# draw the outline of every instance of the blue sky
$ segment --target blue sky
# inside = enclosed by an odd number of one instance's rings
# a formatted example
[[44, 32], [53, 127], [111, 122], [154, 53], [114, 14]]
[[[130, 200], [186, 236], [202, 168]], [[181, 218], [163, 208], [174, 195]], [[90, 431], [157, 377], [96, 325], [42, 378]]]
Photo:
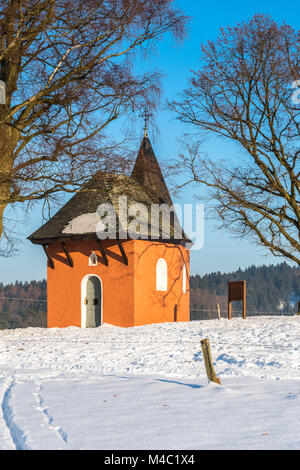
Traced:
[[[166, 37], [159, 44], [156, 53], [138, 62], [137, 69], [158, 70], [163, 73], [163, 85], [162, 106], [166, 99], [171, 99], [186, 86], [192, 70], [196, 70], [200, 64], [200, 47], [202, 42], [215, 39], [219, 32], [220, 28], [240, 22], [249, 20], [255, 13], [269, 14], [276, 22], [286, 22], [295, 28], [299, 29], [300, 6], [298, 2], [260, 1], [254, 0], [250, 2], [232, 1], [221, 1], [209, 2], [177, 0], [176, 4], [183, 10], [186, 15], [191, 17], [188, 26], [188, 36], [182, 44], [178, 44], [170, 37]], [[281, 260], [271, 256], [268, 252], [245, 240], [241, 241], [225, 231], [216, 231], [216, 222], [205, 220], [205, 240], [203, 250], [191, 253], [191, 272], [203, 274], [215, 271], [228, 272], [254, 264], [258, 265], [275, 263]], [[20, 238], [19, 253], [11, 258], [1, 259], [1, 271], [0, 282], [11, 282], [46, 278], [46, 260], [43, 251], [40, 247], [31, 245], [25, 238], [42, 224], [41, 206], [36, 206], [25, 218], [17, 211], [15, 216], [17, 220], [15, 229]], [[155, 118], [159, 133], [151, 136], [151, 128], [149, 132], [158, 160], [164, 162], [176, 157], [180, 148], [178, 140], [185, 130], [163, 106]], [[237, 148], [226, 144], [222, 141], [212, 140], [206, 150], [210, 157], [217, 157], [230, 158], [237, 157], [238, 152]], [[190, 187], [184, 191], [180, 199], [176, 198], [175, 202], [188, 203], [195, 201], [194, 196], [202, 194], [198, 188]], [[142, 121], [137, 127], [136, 135], [142, 137]]]

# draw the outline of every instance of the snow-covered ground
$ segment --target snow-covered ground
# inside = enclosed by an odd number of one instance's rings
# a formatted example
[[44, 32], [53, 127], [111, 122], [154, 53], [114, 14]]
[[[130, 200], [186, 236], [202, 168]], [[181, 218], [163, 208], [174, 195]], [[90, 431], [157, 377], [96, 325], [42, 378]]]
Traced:
[[[125, 329], [104, 325], [99, 328], [85, 330], [73, 327], [65, 329], [40, 329], [34, 328], [0, 331], [0, 449], [300, 449], [300, 317], [251, 317], [246, 320], [238, 319], [152, 325]], [[207, 383], [200, 342], [204, 337], [209, 337], [216, 371], [221, 380], [222, 386]]]

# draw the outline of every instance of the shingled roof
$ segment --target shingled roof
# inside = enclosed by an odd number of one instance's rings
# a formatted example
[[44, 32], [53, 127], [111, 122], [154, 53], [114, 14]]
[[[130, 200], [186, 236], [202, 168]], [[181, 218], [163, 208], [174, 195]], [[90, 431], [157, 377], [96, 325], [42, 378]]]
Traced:
[[149, 194], [154, 196], [160, 203], [165, 203], [171, 206], [173, 204], [167, 187], [158, 162], [152, 147], [149, 137], [145, 134], [141, 144], [137, 159], [133, 169], [132, 175]]
[[[142, 141], [136, 162], [131, 176], [100, 172], [93, 176], [90, 181], [83, 186], [53, 217], [36, 231], [28, 237], [32, 243], [41, 244], [47, 244], [57, 241], [61, 241], [69, 239], [84, 239], [97, 238], [96, 227], [101, 220], [97, 213], [98, 206], [105, 203], [112, 204], [117, 215], [119, 214], [119, 196], [127, 196], [128, 207], [135, 203], [142, 203], [147, 207], [149, 213], [152, 204], [166, 204], [172, 207], [172, 201], [149, 139], [146, 134]], [[175, 230], [179, 223], [177, 217], [171, 220], [170, 240], [179, 243], [191, 242], [184, 233], [181, 240], [174, 240]], [[117, 217], [117, 239], [124, 221]], [[148, 219], [145, 225], [149, 224], [144, 238], [152, 238]], [[162, 227], [158, 226], [159, 239], [163, 239]], [[131, 223], [130, 216], [125, 222]]]

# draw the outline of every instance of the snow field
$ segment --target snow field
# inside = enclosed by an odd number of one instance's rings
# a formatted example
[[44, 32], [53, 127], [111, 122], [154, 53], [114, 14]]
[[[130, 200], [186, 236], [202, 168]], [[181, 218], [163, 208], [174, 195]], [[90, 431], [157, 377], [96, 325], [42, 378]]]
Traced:
[[[245, 321], [241, 319], [153, 325], [125, 329], [104, 325], [100, 328], [83, 330], [75, 327], [64, 329], [25, 329], [0, 331], [0, 449], [262, 449], [300, 449], [300, 317], [251, 317]], [[204, 337], [209, 337], [217, 376], [221, 378], [222, 386], [207, 383], [200, 342]]]

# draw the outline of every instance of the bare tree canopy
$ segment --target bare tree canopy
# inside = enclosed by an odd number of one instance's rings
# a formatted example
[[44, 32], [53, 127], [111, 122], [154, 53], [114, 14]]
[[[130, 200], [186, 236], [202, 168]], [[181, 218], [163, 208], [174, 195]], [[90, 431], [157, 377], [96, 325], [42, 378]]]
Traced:
[[120, 159], [115, 160], [110, 142], [105, 139], [104, 131], [111, 122], [146, 103], [152, 107], [159, 91], [159, 74], [134, 74], [133, 65], [135, 51], [152, 47], [164, 33], [170, 32], [180, 39], [184, 32], [186, 18], [174, 8], [172, 0], [52, 0], [0, 0], [0, 79], [5, 85], [5, 104], [0, 104], [0, 239], [3, 234], [3, 212], [9, 204], [43, 199], [62, 190], [74, 190], [74, 185], [83, 183], [85, 176], [100, 169], [120, 165]]
[[[299, 91], [295, 88], [300, 86], [300, 33], [287, 25], [277, 25], [270, 17], [256, 14], [251, 21], [222, 30], [218, 39], [202, 46], [203, 64], [200, 70], [193, 73], [189, 88], [183, 91], [176, 101], [169, 103], [180, 121], [193, 126], [197, 137], [186, 137], [186, 150], [182, 159], [189, 172], [188, 182], [197, 182], [208, 186], [212, 205], [220, 218], [222, 227], [232, 230], [243, 236], [250, 236], [258, 244], [268, 248], [276, 256], [281, 256], [300, 264], [300, 152], [299, 139], [300, 117]], [[219, 136], [237, 144], [240, 149], [231, 161], [215, 161], [201, 157], [201, 147], [196, 141], [212, 135]]]

